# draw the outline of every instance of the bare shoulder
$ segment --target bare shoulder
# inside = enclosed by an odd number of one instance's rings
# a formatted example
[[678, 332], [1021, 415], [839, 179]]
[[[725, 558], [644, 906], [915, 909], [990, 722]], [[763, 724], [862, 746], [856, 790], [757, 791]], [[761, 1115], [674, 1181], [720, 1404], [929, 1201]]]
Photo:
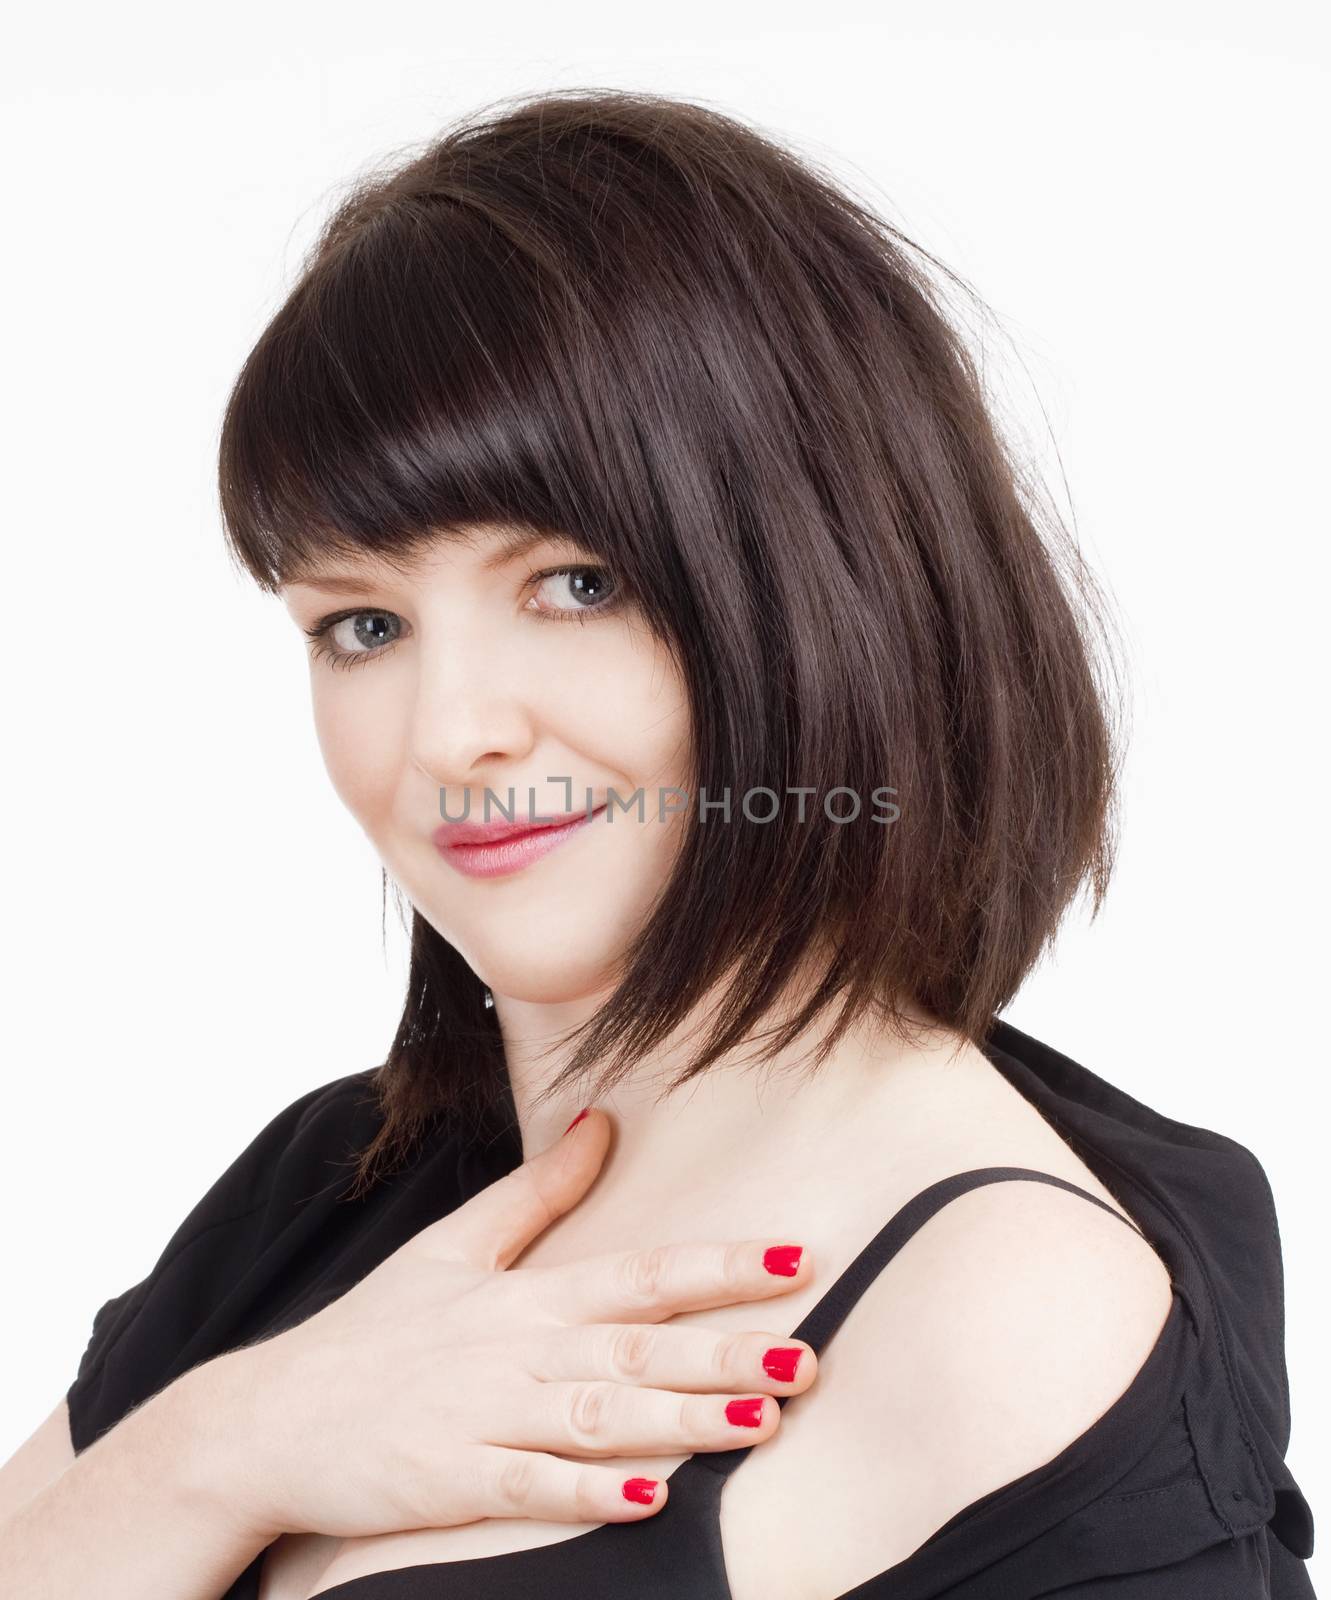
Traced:
[[[752, 1462], [749, 1489], [777, 1501], [783, 1516], [784, 1588], [766, 1590], [813, 1600], [842, 1593], [906, 1559], [958, 1512], [992, 1491], [1048, 1463], [1074, 1443], [1126, 1392], [1157, 1343], [1173, 1301], [1169, 1271], [1148, 1241], [1119, 1217], [1056, 1185], [1016, 1180], [983, 1185], [952, 1200], [919, 1229], [870, 1286], [820, 1360], [818, 1382], [786, 1410], [781, 1431], [765, 1448], [771, 1463]], [[737, 1600], [764, 1590], [756, 1570], [752, 1582], [734, 1587]], [[834, 1484], [836, 1492], [815, 1491], [810, 1505], [809, 1484]]]
[[880, 1421], [890, 1428], [908, 1424], [924, 1458], [916, 1464], [937, 1470], [946, 1489], [938, 1525], [971, 1501], [1053, 1459], [1093, 1425], [1130, 1386], [1157, 1342], [1173, 1302], [1170, 1272], [1149, 1242], [1120, 1217], [1054, 1184], [1007, 1180], [970, 1191], [945, 1206], [899, 1255], [895, 1287], [877, 1299], [875, 1318], [913, 1382], [878, 1383], [873, 1395]]
[[0, 1468], [0, 1523], [62, 1474], [75, 1458], [71, 1438], [67, 1400], [63, 1397], [34, 1431]]

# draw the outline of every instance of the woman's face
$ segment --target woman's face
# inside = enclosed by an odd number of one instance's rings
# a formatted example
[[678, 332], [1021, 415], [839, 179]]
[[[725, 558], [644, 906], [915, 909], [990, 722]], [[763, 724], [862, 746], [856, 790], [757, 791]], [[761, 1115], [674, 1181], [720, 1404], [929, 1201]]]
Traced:
[[[288, 611], [302, 630], [324, 629], [310, 644], [313, 706], [319, 742], [334, 788], [370, 838], [390, 875], [424, 917], [498, 995], [553, 1005], [599, 992], [617, 976], [617, 963], [667, 881], [685, 816], [671, 788], [692, 791], [688, 701], [673, 659], [607, 569], [574, 544], [486, 528], [437, 539], [405, 578], [367, 557], [339, 558], [281, 591]], [[490, 847], [440, 847], [435, 833], [450, 820], [511, 826], [505, 816], [586, 815], [592, 819], [565, 832], [557, 847], [524, 862]]]

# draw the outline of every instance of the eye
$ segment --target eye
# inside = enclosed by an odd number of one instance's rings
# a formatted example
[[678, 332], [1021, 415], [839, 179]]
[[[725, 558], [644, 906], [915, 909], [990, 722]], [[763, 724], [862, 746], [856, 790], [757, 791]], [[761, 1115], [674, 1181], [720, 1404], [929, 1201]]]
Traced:
[[585, 621], [593, 614], [609, 610], [618, 604], [622, 598], [619, 584], [607, 567], [594, 565], [579, 565], [547, 570], [534, 576], [538, 587], [532, 600], [543, 602], [530, 607], [539, 615], [553, 621]]
[[327, 658], [333, 667], [358, 665], [384, 654], [401, 635], [402, 621], [392, 612], [362, 610], [336, 613], [324, 618], [304, 631], [313, 644], [311, 655], [314, 659]]

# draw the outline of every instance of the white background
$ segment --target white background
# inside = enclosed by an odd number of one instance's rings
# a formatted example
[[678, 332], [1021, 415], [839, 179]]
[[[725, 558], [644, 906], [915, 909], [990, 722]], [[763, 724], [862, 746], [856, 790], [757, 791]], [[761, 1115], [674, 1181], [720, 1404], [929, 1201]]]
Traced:
[[1075, 918], [1007, 1016], [1170, 1116], [1228, 1133], [1256, 1152], [1272, 1182], [1284, 1236], [1295, 1474], [1324, 1517], [1325, 1149], [1323, 631], [1327, 590], [1326, 40], [1309, 5], [877, 5], [866, 22], [808, 6], [527, 6], [305, 4], [68, 7], [11, 21], [4, 77], [4, 443], [6, 1054], [0, 1187], [6, 1315], [0, 1460], [63, 1396], [101, 1301], [141, 1278], [200, 1194], [269, 1118], [306, 1089], [381, 1060], [395, 1029], [405, 967], [401, 934], [381, 944], [378, 860], [327, 784], [312, 733], [302, 643], [280, 606], [239, 580], [225, 561], [214, 499], [215, 434], [229, 382], [282, 297], [339, 182], [492, 96], [606, 84], [701, 97], [794, 141], [975, 285], [995, 314], [986, 361], [1114, 602], [1129, 643], [1135, 698], [1120, 871], [1101, 919]]

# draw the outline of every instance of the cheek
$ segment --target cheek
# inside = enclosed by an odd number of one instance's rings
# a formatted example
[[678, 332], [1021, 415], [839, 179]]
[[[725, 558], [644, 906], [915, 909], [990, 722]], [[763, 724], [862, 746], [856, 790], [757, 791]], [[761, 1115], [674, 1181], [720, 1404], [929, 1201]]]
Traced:
[[398, 778], [399, 734], [390, 708], [365, 685], [327, 685], [318, 676], [313, 680], [312, 703], [317, 740], [330, 780], [342, 803], [367, 829], [389, 814]]
[[630, 644], [616, 641], [618, 648], [597, 663], [575, 702], [565, 696], [564, 705], [575, 707], [583, 733], [570, 741], [573, 747], [597, 758], [606, 773], [617, 773], [627, 786], [616, 783], [616, 792], [626, 799], [638, 786], [644, 790], [646, 813], [656, 816], [660, 789], [675, 786], [690, 789], [692, 760], [691, 723], [686, 686], [673, 659], [665, 647], [635, 632]]
[[[597, 899], [616, 941], [632, 934], [639, 919], [668, 879], [689, 817], [674, 789], [684, 789], [694, 807], [691, 725], [686, 686], [669, 657], [658, 653], [620, 661], [617, 673], [605, 675], [603, 693], [597, 697], [597, 743], [592, 753], [607, 774], [615, 773], [616, 815], [598, 820], [604, 862], [612, 869], [601, 881]], [[636, 797], [642, 791], [641, 811]]]

